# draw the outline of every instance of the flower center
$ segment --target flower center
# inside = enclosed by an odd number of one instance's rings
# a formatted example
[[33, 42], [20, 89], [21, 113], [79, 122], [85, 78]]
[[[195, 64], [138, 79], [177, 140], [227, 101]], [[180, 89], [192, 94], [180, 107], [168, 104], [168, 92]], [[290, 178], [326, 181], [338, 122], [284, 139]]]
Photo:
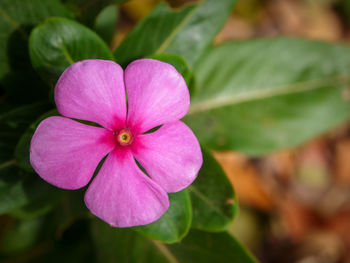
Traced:
[[122, 146], [126, 146], [131, 144], [133, 140], [133, 135], [131, 131], [127, 128], [123, 129], [118, 132], [116, 132], [116, 141]]

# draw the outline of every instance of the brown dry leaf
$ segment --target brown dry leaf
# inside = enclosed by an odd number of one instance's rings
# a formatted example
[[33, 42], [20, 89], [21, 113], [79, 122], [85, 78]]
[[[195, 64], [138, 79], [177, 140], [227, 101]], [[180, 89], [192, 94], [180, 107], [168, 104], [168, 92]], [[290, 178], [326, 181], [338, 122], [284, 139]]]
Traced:
[[302, 239], [305, 235], [311, 231], [314, 224], [315, 219], [312, 212], [309, 209], [309, 208], [301, 204], [290, 199], [285, 199], [284, 201], [279, 203], [279, 209], [278, 213], [287, 230], [289, 236], [292, 240], [297, 241]]
[[346, 138], [342, 140], [341, 140], [336, 143], [335, 150], [335, 174], [337, 182], [343, 185], [349, 186], [350, 188], [350, 138]]
[[224, 26], [214, 40], [214, 44], [218, 44], [234, 39], [245, 39], [250, 38], [254, 36], [254, 27], [246, 20], [236, 17], [230, 17], [227, 21]]
[[330, 166], [331, 156], [329, 152], [328, 146], [328, 142], [325, 137], [321, 137], [317, 139], [310, 142], [303, 146], [299, 155], [297, 169], [297, 183], [305, 186], [310, 189], [321, 190], [326, 189], [330, 184], [332, 179], [331, 176]]
[[335, 129], [331, 131], [330, 130], [329, 137], [330, 139], [334, 141], [338, 140], [343, 139], [349, 135], [350, 133], [350, 121], [349, 121], [345, 123], [340, 125]]
[[346, 243], [347, 246], [350, 250], [350, 210], [348, 210], [339, 213], [326, 223], [325, 227], [328, 229], [333, 231], [339, 234], [343, 239]]
[[342, 241], [339, 236], [329, 231], [318, 231], [305, 237], [305, 239], [301, 243], [298, 250], [299, 257], [298, 262], [303, 262], [328, 263], [335, 263], [339, 262], [344, 251], [344, 246]]
[[301, 28], [302, 24], [302, 17], [301, 19], [302, 12], [300, 4], [298, 1], [280, 0], [274, 0], [269, 3], [267, 7], [272, 16], [271, 20], [275, 20], [277, 22], [276, 26], [284, 33], [295, 33], [296, 29]]
[[263, 27], [265, 32], [273, 32], [274, 27], [276, 35], [281, 33], [289, 35], [301, 35], [312, 39], [334, 41], [339, 39], [342, 35], [341, 22], [333, 10], [328, 6], [324, 4], [320, 4], [319, 1], [306, 1], [284, 0], [271, 0], [267, 6], [269, 16], [265, 18]]
[[271, 175], [275, 175], [273, 179], [277, 179], [279, 183], [281, 183], [285, 185], [289, 183], [294, 175], [296, 170], [297, 152], [296, 150], [281, 150], [283, 151], [274, 152], [263, 158], [261, 167], [262, 167], [264, 175], [271, 177]]
[[324, 5], [320, 5], [318, 1], [312, 0], [314, 1], [309, 1], [309, 5], [305, 5], [304, 21], [309, 25], [303, 28], [303, 35], [304, 35], [310, 38], [315, 39], [334, 41], [338, 40], [342, 34], [341, 23], [338, 17], [334, 11], [328, 6]]
[[273, 207], [273, 201], [270, 195], [264, 185], [256, 170], [249, 161], [248, 158], [243, 155], [232, 151], [226, 152], [214, 152], [214, 156], [221, 165], [235, 189], [237, 195], [240, 202], [264, 210], [271, 210]]

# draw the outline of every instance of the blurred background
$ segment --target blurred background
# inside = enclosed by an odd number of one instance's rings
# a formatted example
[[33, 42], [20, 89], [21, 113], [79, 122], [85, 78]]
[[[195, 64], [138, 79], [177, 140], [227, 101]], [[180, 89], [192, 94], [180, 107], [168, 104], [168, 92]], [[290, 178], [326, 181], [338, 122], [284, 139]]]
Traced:
[[[237, 152], [214, 152], [215, 156], [224, 169], [235, 188], [240, 204], [240, 213], [229, 230], [254, 252], [253, 253], [263, 262], [276, 263], [296, 262], [301, 263], [325, 263], [350, 262], [350, 122], [297, 148], [277, 152], [261, 158], [251, 158]], [[289, 36], [350, 44], [350, 1], [346, 0], [237, 0], [233, 13], [215, 40], [216, 44], [231, 40], [238, 40], [262, 37]], [[134, 25], [148, 13], [159, 0], [139, 0], [122, 5], [120, 17], [113, 43], [116, 47]], [[172, 7], [178, 7], [189, 1], [181, 0], [168, 1]]]
[[[228, 230], [247, 246], [258, 259], [264, 263], [350, 263], [350, 122], [349, 122], [298, 147], [273, 153], [263, 157], [253, 158], [234, 151], [214, 152], [214, 156], [222, 166], [234, 186], [240, 205], [240, 213]], [[215, 44], [231, 41], [255, 38], [283, 36], [300, 37], [350, 45], [350, 0], [237, 0], [234, 9], [226, 24], [215, 40]], [[114, 50], [131, 29], [152, 10], [159, 0], [134, 0], [121, 5], [118, 22], [111, 46]], [[28, 253], [8, 262], [25, 262], [49, 249], [50, 244], [42, 244]], [[64, 226], [57, 233], [58, 240], [63, 234], [84, 240], [85, 236], [75, 237], [75, 232], [64, 231], [72, 224], [67, 217]], [[0, 216], [0, 236], [15, 223], [7, 217]], [[175, 8], [194, 1], [178, 0], [167, 0], [169, 4]], [[21, 230], [30, 232], [37, 225], [29, 221]], [[85, 241], [81, 241], [79, 248], [88, 256], [83, 249]], [[7, 241], [7, 248], [11, 248], [11, 237]], [[350, 100], [349, 89], [344, 96]], [[73, 212], [80, 213], [71, 203]], [[32, 242], [30, 240], [23, 240], [24, 244]], [[84, 229], [80, 222], [77, 228]], [[64, 249], [69, 250], [69, 244]]]

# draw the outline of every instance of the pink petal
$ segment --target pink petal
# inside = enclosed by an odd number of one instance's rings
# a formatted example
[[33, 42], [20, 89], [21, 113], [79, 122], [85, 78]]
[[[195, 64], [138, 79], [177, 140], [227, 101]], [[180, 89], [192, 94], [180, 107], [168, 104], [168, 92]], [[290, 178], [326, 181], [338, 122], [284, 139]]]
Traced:
[[61, 114], [67, 117], [89, 121], [97, 123], [108, 129], [115, 130], [124, 126], [126, 115], [126, 97], [123, 76], [123, 71], [121, 67], [113, 61], [101, 60], [85, 60], [73, 64], [63, 72], [55, 88], [55, 99], [58, 110]]
[[58, 187], [66, 189], [77, 189], [83, 187], [88, 183], [101, 159], [114, 148], [113, 133], [105, 129], [86, 125], [64, 117], [54, 116], [46, 119], [41, 122], [37, 128], [32, 138], [30, 152], [30, 162], [37, 173], [46, 181]]
[[177, 121], [172, 123], [166, 124], [153, 133], [138, 135], [135, 139], [133, 146], [133, 153], [136, 159], [146, 170], [152, 179], [168, 192], [176, 192], [181, 190], [191, 184], [195, 178], [202, 164], [202, 153], [197, 139], [190, 129], [185, 124], [180, 121]]
[[174, 67], [166, 63], [151, 59], [140, 59], [129, 64], [125, 71], [125, 83], [128, 99], [128, 125], [133, 128], [134, 133], [141, 133], [162, 124], [178, 120], [184, 116], [188, 110], [190, 102], [188, 89], [182, 76], [178, 73]]
[[161, 217], [169, 207], [169, 201], [166, 192], [142, 172], [138, 167], [130, 151], [126, 150], [120, 150], [116, 149], [108, 156], [100, 171], [89, 187], [85, 195], [85, 201], [86, 205], [91, 211], [95, 215], [111, 225], [117, 227], [128, 227], [147, 224], [155, 221]]

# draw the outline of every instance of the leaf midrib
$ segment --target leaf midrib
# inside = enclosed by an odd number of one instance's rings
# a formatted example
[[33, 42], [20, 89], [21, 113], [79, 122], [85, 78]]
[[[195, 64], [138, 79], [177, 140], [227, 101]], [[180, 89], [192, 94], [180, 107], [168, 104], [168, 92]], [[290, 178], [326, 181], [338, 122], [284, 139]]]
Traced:
[[164, 216], [164, 220], [165, 219], [168, 225], [170, 230], [175, 237], [176, 238], [177, 238], [178, 240], [179, 236], [174, 226], [174, 225], [170, 219], [169, 219], [167, 214], [165, 212]]
[[65, 45], [66, 44], [62, 44], [61, 46], [60, 44], [60, 48], [64, 56], [70, 65], [74, 64], [75, 62], [74, 60], [68, 51]]
[[[161, 53], [169, 46], [171, 42], [176, 36], [184, 26], [188, 20], [189, 20], [192, 15], [197, 9], [198, 8], [200, 3], [197, 4], [197, 5], [193, 7], [193, 8], [183, 19], [178, 25], [178, 26], [173, 29], [173, 30], [154, 53], [157, 54]], [[189, 8], [189, 5], [188, 7], [185, 8]], [[182, 10], [184, 10], [183, 8]]]
[[207, 198], [199, 191], [192, 185], [187, 188], [194, 193], [196, 195], [202, 200], [209, 205], [212, 209], [225, 218], [229, 220], [231, 220], [231, 218], [230, 218], [219, 209], [215, 206], [211, 200]]
[[345, 84], [349, 81], [349, 76], [342, 75], [338, 75], [333, 77], [325, 79], [320, 79], [302, 82], [292, 84], [278, 87], [267, 88], [262, 90], [253, 90], [255, 91], [239, 94], [232, 94], [224, 97], [204, 100], [202, 101], [194, 102], [189, 110], [188, 115], [194, 114], [200, 112], [206, 111], [222, 107], [229, 106], [242, 103], [256, 100], [260, 100], [270, 98], [275, 96], [279, 96], [303, 92], [325, 88], [326, 85]]

